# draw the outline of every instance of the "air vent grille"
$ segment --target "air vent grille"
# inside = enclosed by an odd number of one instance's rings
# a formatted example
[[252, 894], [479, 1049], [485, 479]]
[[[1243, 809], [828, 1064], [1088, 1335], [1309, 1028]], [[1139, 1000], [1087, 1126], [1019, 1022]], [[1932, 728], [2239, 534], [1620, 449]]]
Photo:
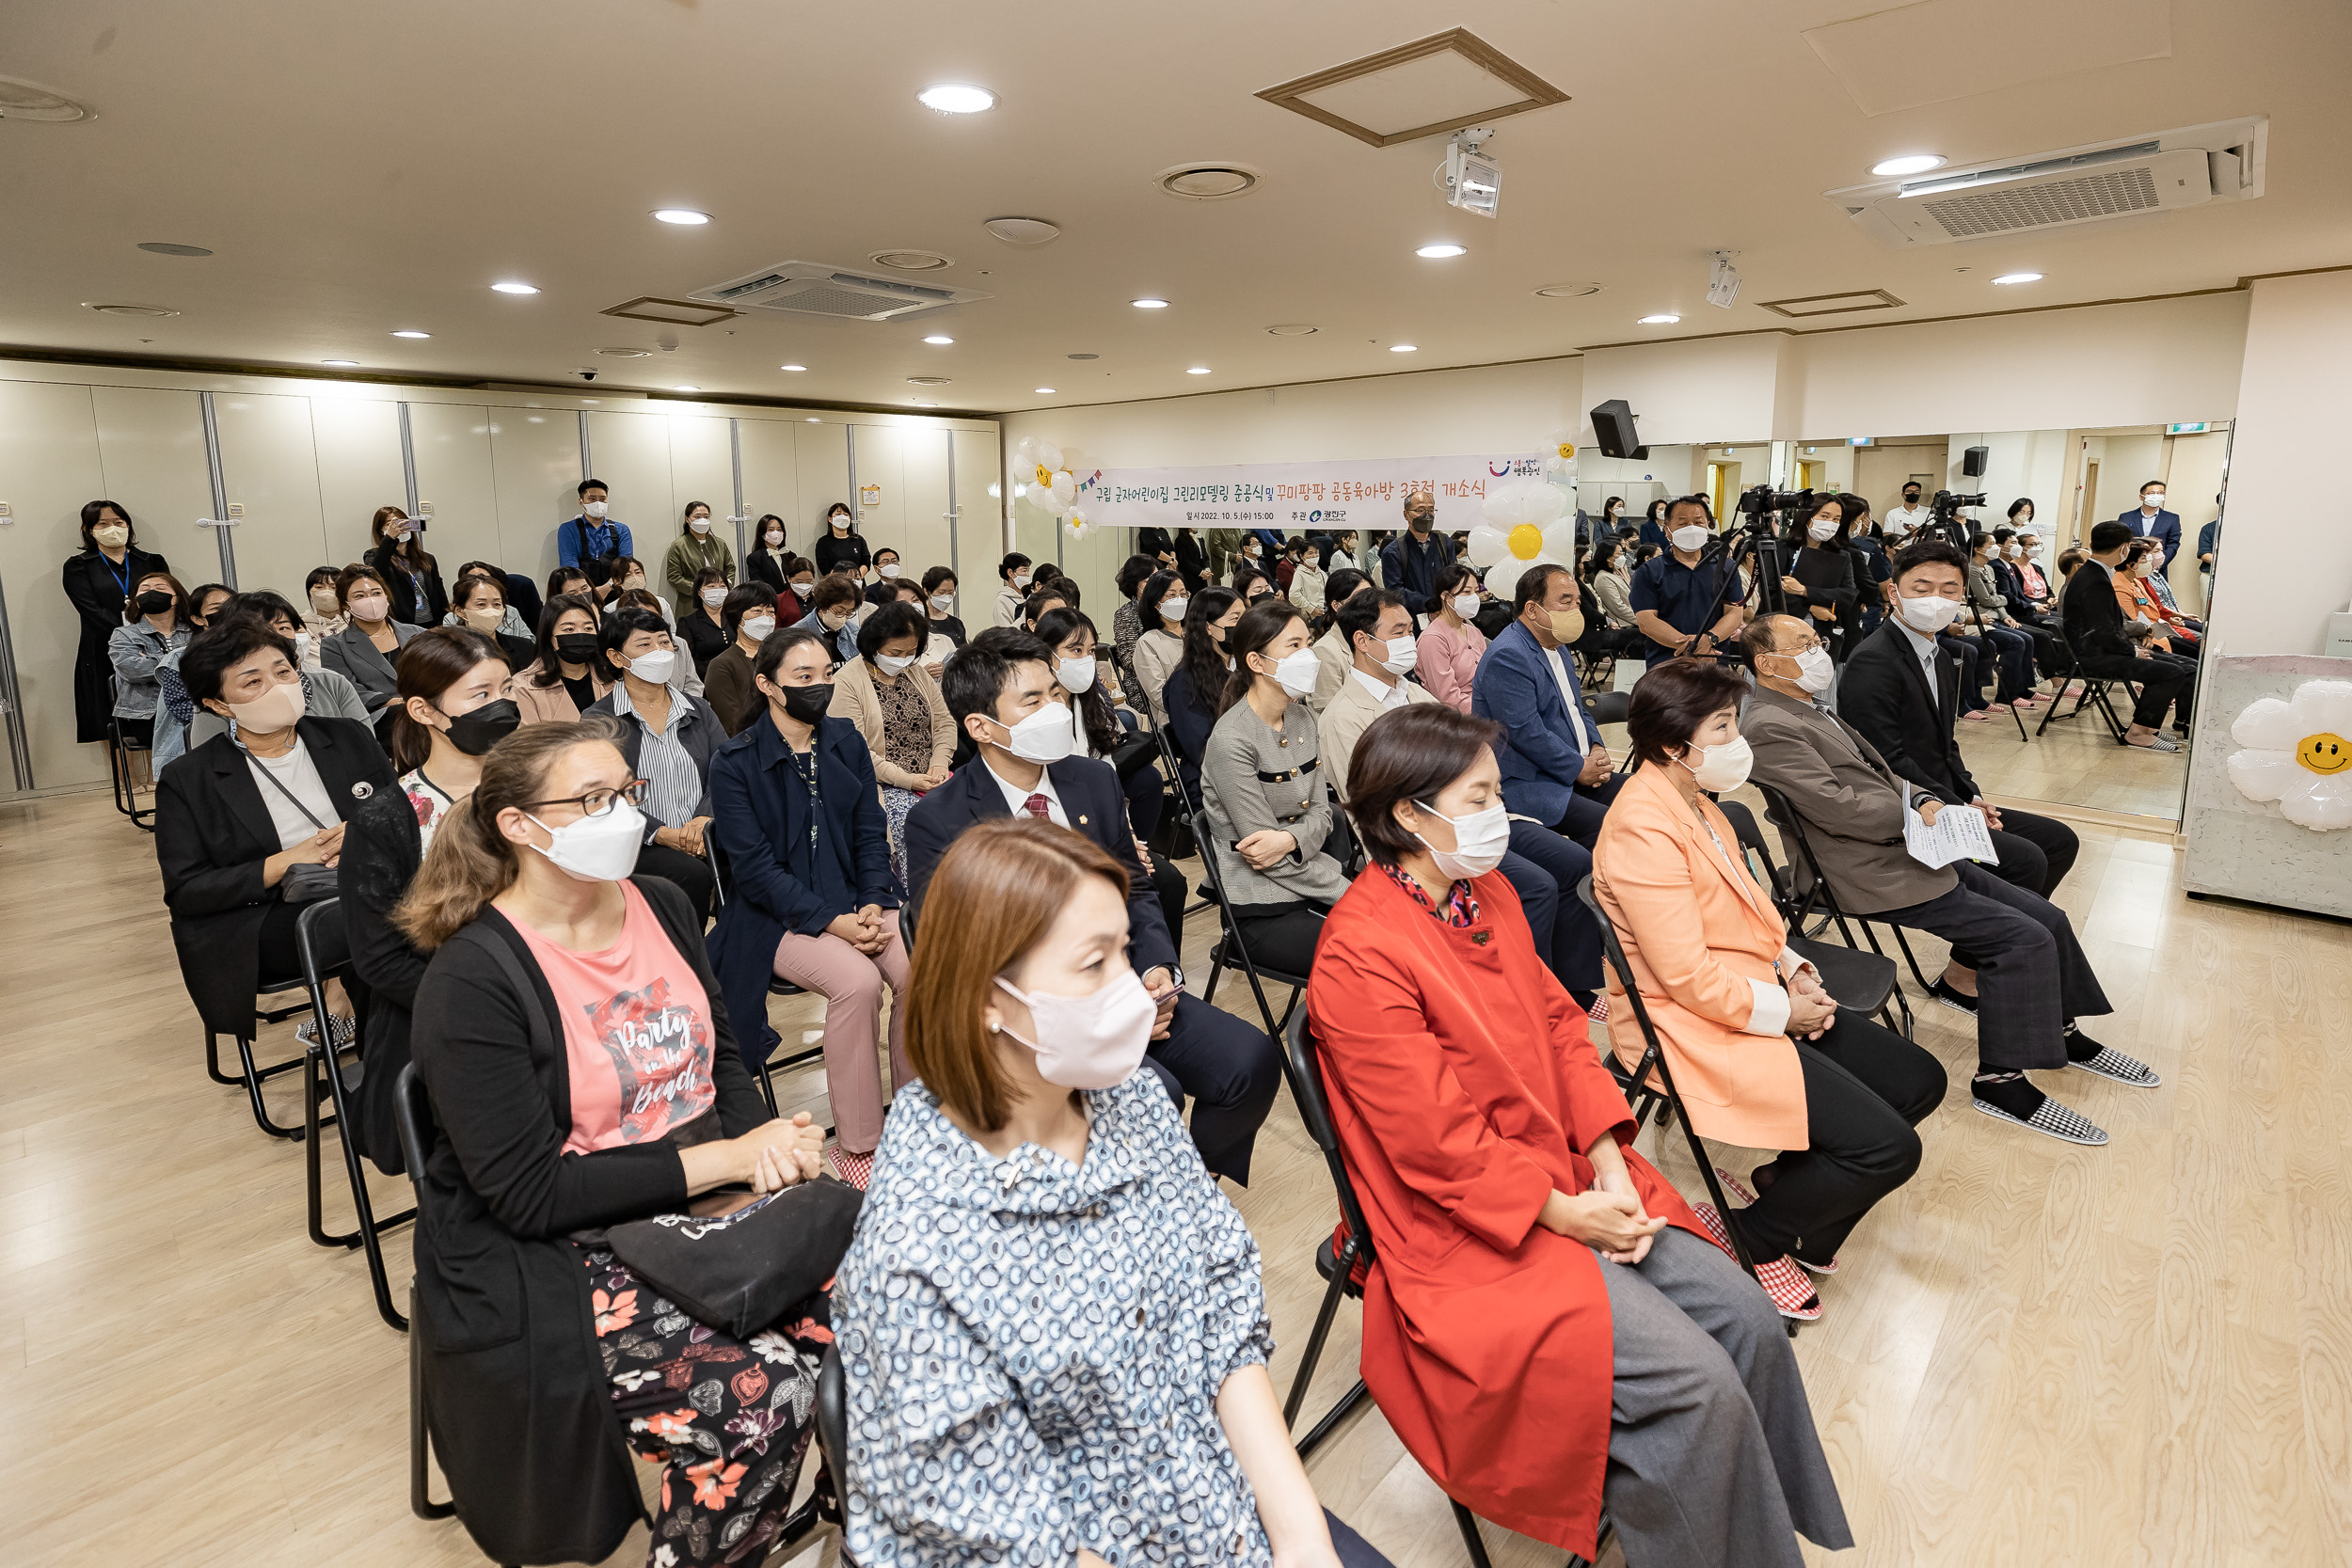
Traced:
[[2018, 188], [1996, 188], [1923, 202], [1924, 208], [1952, 238], [1961, 239], [2154, 210], [2161, 206], [2152, 170], [2145, 165]]

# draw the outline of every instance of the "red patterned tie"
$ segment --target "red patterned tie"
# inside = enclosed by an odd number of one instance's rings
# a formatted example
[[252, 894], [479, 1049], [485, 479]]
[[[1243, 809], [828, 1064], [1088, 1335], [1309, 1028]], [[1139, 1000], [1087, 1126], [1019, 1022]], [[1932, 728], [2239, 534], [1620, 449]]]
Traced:
[[1032, 816], [1041, 819], [1049, 819], [1049, 802], [1047, 798], [1041, 794], [1030, 794], [1024, 803], [1024, 810]]

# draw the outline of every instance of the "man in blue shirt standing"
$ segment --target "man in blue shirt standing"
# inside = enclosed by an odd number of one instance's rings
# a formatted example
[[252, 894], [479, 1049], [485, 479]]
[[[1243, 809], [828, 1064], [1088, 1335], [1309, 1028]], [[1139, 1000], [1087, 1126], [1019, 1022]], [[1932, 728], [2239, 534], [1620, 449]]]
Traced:
[[1701, 568], [1701, 557], [1715, 536], [1706, 498], [1694, 494], [1672, 501], [1667, 515], [1670, 551], [1653, 558], [1633, 574], [1628, 596], [1640, 630], [1652, 641], [1645, 662], [1652, 667], [1685, 651], [1708, 658], [1731, 645], [1744, 624], [1740, 585], [1735, 582], [1718, 609], [1717, 599], [1728, 563], [1720, 559]]
[[607, 521], [608, 489], [602, 483], [590, 478], [581, 480], [577, 491], [582, 505], [582, 514], [560, 526], [558, 532], [559, 563], [580, 569], [588, 577], [592, 585], [601, 588], [611, 579], [618, 557], [635, 555], [630, 531], [627, 524]]
[[1454, 554], [1451, 541], [1434, 531], [1435, 498], [1429, 490], [1416, 490], [1405, 498], [1404, 515], [1409, 531], [1391, 540], [1380, 553], [1384, 586], [1403, 595], [1408, 610], [1418, 618], [1436, 613], [1435, 578], [1452, 562]]

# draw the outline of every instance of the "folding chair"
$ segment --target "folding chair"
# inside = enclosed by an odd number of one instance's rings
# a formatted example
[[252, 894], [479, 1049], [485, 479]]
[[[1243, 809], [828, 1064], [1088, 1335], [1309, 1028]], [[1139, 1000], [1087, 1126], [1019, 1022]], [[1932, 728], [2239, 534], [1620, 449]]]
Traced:
[[[1820, 972], [1825, 989], [1846, 1008], [1866, 1014], [1878, 1014], [1889, 1028], [1914, 1038], [1915, 1022], [1907, 1001], [1900, 992], [1897, 966], [1880, 952], [1861, 952], [1849, 942], [1842, 946], [1819, 942], [1802, 935], [1802, 917], [1809, 911], [1809, 899], [1799, 901], [1787, 875], [1774, 863], [1756, 821], [1742, 802], [1718, 800], [1717, 804], [1733, 826], [1743, 851], [1763, 868], [1759, 881], [1769, 889], [1789, 927], [1787, 944]], [[1775, 791], [1768, 792], [1768, 808], [1777, 824], [1791, 816], [1788, 803]], [[1826, 889], [1808, 852], [1807, 861], [1815, 887], [1826, 895]]]
[[151, 755], [150, 784], [152, 788], [151, 750], [150, 742], [133, 740], [124, 733], [119, 718], [112, 712], [114, 696], [119, 692], [119, 677], [109, 675], [109, 712], [106, 720], [110, 781], [115, 807], [142, 831], [153, 832], [154, 806], [141, 808], [136, 805], [135, 776], [130, 761], [133, 752]]
[[[1848, 915], [1838, 905], [1806, 836], [1801, 817], [1783, 793], [1759, 782], [1756, 786], [1766, 800], [1768, 818], [1784, 832], [1784, 842], [1791, 847], [1800, 864], [1791, 865], [1810, 880], [1796, 916], [1791, 919], [1792, 927], [1818, 903], [1826, 912], [1849, 948], [1856, 947], [1849, 922], [1859, 925], [1872, 954], [1883, 954], [1874, 926], [1867, 917]], [[1888, 922], [1893, 937], [1923, 994], [1932, 993], [1932, 986], [1924, 974], [1900, 926]], [[1909, 1018], [1908, 1003], [1902, 1008]]]
[[[1344, 1240], [1327, 1234], [1317, 1245], [1314, 1267], [1328, 1283], [1284, 1409], [1285, 1425], [1294, 1425], [1343, 1295], [1362, 1300], [1364, 1280], [1376, 1261], [1367, 1224], [1339, 1148], [1312, 1038], [1310, 1013], [1299, 1008], [1283, 1033], [1284, 1065], [1304, 1124], [1325, 1157], [1341, 1211]], [[1361, 1377], [1295, 1447], [1303, 1462], [1369, 1395]], [[1473, 1513], [1449, 1496], [1450, 1506], [1474, 1568], [1492, 1568]], [[1600, 1523], [1596, 1554], [1604, 1550], [1614, 1530], [1604, 1512]], [[1584, 1559], [1570, 1555], [1565, 1568], [1589, 1568]]]
[[[771, 1077], [775, 1071], [790, 1071], [823, 1060], [822, 1043], [780, 1056], [764, 1059], [755, 1066], [755, 1075], [772, 1116], [780, 1114], [778, 1101]], [[705, 835], [719, 895], [723, 902], [728, 897], [729, 875], [725, 859], [715, 835]], [[771, 973], [767, 990], [771, 996], [789, 996], [805, 994], [804, 989]]]
[[[823, 1466], [810, 1503], [816, 1504], [819, 1497], [832, 1496], [834, 1523], [842, 1523], [846, 1514], [847, 1445], [846, 1378], [837, 1343], [825, 1349], [818, 1373], [814, 1411], [817, 1441]], [[845, 1531], [839, 1554], [844, 1564], [854, 1564], [847, 1549]]]
[[[1205, 885], [1219, 918], [1220, 937], [1211, 955], [1211, 968], [1201, 998], [1212, 1003], [1222, 972], [1229, 966], [1242, 971], [1251, 989], [1269, 1037], [1279, 1038], [1303, 997], [1307, 977], [1259, 967], [1249, 955], [1234, 923], [1215, 854], [1209, 820], [1204, 808], [1190, 814], [1190, 823], [1199, 844], [1206, 879]], [[1292, 998], [1279, 1022], [1274, 1014], [1263, 985], [1265, 979], [1292, 988]]]
[[1629, 713], [1630, 693], [1608, 689], [1594, 690], [1588, 688], [1583, 695], [1583, 705], [1588, 715], [1596, 724], [1625, 723]]
[[[2082, 687], [2073, 707], [2063, 714], [2059, 712], [2061, 700], [2053, 700], [2034, 732], [2038, 739], [2055, 718], [2077, 718], [2087, 702], [2094, 703], [2116, 743], [2128, 745], [2127, 727], [2117, 716], [2109, 698], [2109, 689], [2115, 679], [2093, 676], [2087, 671], [2081, 652], [2061, 624], [2057, 627], [2073, 662], [2072, 679], [2080, 680]], [[2128, 691], [2131, 683], [2122, 681]]]
[[[1718, 1213], [1730, 1212], [1711, 1159], [1694, 1130], [1675, 1084], [1660, 1039], [1638, 988], [1617, 933], [1595, 894], [1591, 876], [1581, 879], [1576, 892], [1594, 917], [1601, 934], [1608, 961], [1620, 979], [1645, 1041], [1644, 1053], [1628, 1078], [1646, 1097], [1661, 1097], [1679, 1119], [1690, 1150]], [[1738, 1263], [1754, 1276], [1757, 1275], [1757, 1265], [1736, 1230], [1724, 1224]], [[1794, 1338], [1799, 1324], [1790, 1319], [1786, 1331]], [[1655, 1073], [1656, 1088], [1650, 1085]]]
[[[324, 988], [328, 980], [347, 975], [351, 967], [348, 938], [339, 898], [327, 898], [306, 907], [297, 923], [297, 949], [302, 960], [305, 985], [320, 1037], [305, 1053], [305, 1153], [309, 1235], [320, 1247], [363, 1249], [379, 1314], [395, 1331], [406, 1332], [409, 1323], [393, 1303], [380, 1240], [383, 1231], [415, 1219], [415, 1207], [380, 1219], [374, 1215], [359, 1152], [350, 1135], [354, 1113], [347, 1082], [331, 1041]], [[330, 1234], [324, 1227], [321, 1132], [329, 1125], [338, 1128], [358, 1227], [349, 1233]], [[323, 1118], [318, 1112], [322, 1096], [333, 1105], [332, 1113]]]
[[[280, 1125], [270, 1118], [262, 1093], [262, 1081], [305, 1067], [308, 1054], [298, 1054], [262, 1068], [255, 1064], [253, 1033], [260, 1025], [279, 1023], [311, 1008], [308, 996], [275, 1008], [256, 1006], [256, 1022], [235, 1037], [242, 1069], [234, 1074], [223, 1071], [217, 1049], [218, 1036], [207, 1026], [205, 1030], [206, 1072], [214, 1082], [226, 1085], [246, 1087], [256, 1124], [267, 1134], [292, 1141], [304, 1137], [304, 1129]], [[304, 989], [305, 980], [298, 974], [285, 977], [262, 977], [255, 989], [258, 997], [266, 997]]]

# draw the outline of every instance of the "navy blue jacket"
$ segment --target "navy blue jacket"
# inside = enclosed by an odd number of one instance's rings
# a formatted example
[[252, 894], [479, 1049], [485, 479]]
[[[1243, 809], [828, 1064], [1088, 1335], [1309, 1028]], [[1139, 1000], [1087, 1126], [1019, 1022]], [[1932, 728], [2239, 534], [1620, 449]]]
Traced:
[[898, 908], [901, 894], [890, 864], [886, 826], [868, 749], [852, 721], [830, 717], [819, 721], [815, 743], [820, 812], [814, 846], [810, 837], [810, 798], [773, 721], [756, 721], [711, 756], [707, 783], [713, 816], [708, 830], [725, 867], [725, 902], [707, 940], [710, 961], [746, 1060], [766, 1060], [778, 1037], [765, 1021], [767, 990], [778, 942], [787, 932], [817, 936], [835, 918], [867, 905]]
[[1602, 743], [1598, 726], [1584, 709], [1573, 663], [1563, 650], [1563, 664], [1575, 703], [1574, 713], [1568, 711], [1541, 646], [1522, 623], [1513, 622], [1490, 644], [1473, 676], [1471, 713], [1502, 725], [1508, 739], [1499, 759], [1505, 802], [1513, 813], [1532, 816], [1542, 823], [1557, 823], [1566, 816], [1574, 784], [1591, 747]]
[[2164, 550], [2164, 565], [2169, 567], [2180, 549], [2182, 523], [2178, 514], [2168, 510], [2160, 510], [2152, 525], [2147, 524], [2137, 505], [2119, 515], [2118, 520], [2132, 530], [2135, 536], [2154, 538], [2161, 541]]
[[1195, 690], [1187, 671], [1181, 664], [1169, 677], [1163, 691], [1163, 705], [1167, 712], [1169, 733], [1179, 757], [1180, 770], [1188, 809], [1201, 800], [1200, 767], [1217, 718], [1213, 697], [1205, 703]]
[[[1129, 877], [1130, 955], [1136, 974], [1178, 963], [1154, 885], [1138, 862], [1127, 816], [1123, 787], [1115, 768], [1105, 762], [1073, 756], [1047, 766], [1046, 772], [1072, 828], [1108, 853]], [[907, 817], [905, 832], [910, 903], [919, 911], [927, 885], [954, 840], [974, 824], [1012, 815], [1003, 791], [982, 757], [974, 756], [939, 787], [921, 797]]]
[[1435, 578], [1453, 561], [1454, 547], [1450, 537], [1432, 530], [1425, 546], [1418, 542], [1409, 530], [1399, 533], [1381, 551], [1382, 577], [1388, 587], [1405, 597], [1407, 609], [1416, 616], [1435, 612]]

